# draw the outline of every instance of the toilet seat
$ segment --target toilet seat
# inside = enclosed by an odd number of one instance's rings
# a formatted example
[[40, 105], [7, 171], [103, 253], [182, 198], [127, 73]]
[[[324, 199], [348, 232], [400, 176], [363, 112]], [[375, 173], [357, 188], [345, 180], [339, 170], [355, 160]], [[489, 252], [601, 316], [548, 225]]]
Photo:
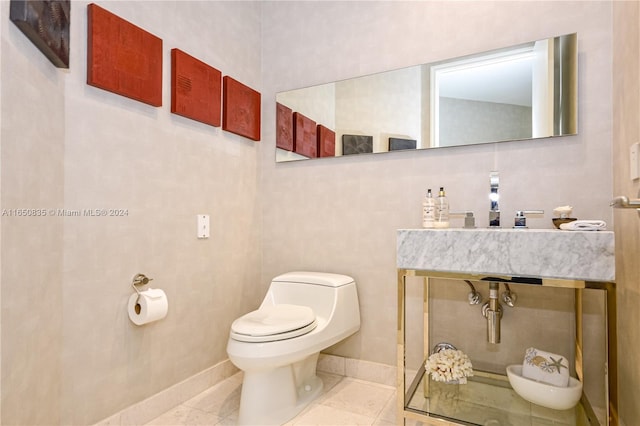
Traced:
[[317, 324], [315, 314], [311, 308], [304, 306], [284, 304], [276, 305], [264, 306], [237, 319], [232, 323], [230, 337], [235, 340], [246, 342], [267, 342], [288, 339], [306, 334], [316, 328]]

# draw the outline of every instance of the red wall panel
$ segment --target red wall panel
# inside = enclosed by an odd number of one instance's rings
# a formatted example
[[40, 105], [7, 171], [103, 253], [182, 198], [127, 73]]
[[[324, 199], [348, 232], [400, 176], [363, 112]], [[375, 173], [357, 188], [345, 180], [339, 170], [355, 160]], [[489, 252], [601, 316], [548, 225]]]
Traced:
[[294, 111], [293, 115], [294, 141], [294, 151], [299, 154], [311, 158], [317, 157], [317, 139], [316, 135], [317, 127], [316, 122], [312, 120], [300, 113]]
[[162, 106], [162, 43], [161, 39], [93, 3], [88, 6], [87, 84], [119, 94], [154, 106]]
[[277, 124], [276, 127], [276, 147], [288, 151], [293, 151], [293, 113], [291, 109], [277, 102], [276, 119]]
[[328, 128], [322, 125], [318, 125], [317, 128], [318, 152], [318, 157], [335, 157], [335, 132]]
[[222, 129], [246, 137], [255, 141], [260, 141], [261, 111], [260, 105], [261, 101], [261, 97], [260, 93], [239, 82], [228, 76], [223, 76], [223, 122]]
[[220, 71], [178, 49], [173, 48], [171, 52], [172, 65], [171, 92], [172, 96], [171, 105], [171, 112], [198, 121], [218, 127], [221, 125], [221, 86], [222, 76]]

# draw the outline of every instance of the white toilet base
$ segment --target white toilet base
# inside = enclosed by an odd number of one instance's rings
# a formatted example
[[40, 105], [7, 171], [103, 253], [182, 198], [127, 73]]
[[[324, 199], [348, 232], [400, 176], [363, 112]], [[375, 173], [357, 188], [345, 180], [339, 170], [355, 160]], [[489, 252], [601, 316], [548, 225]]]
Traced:
[[238, 425], [254, 426], [259, 425], [282, 425], [297, 415], [322, 392], [323, 382], [315, 373], [318, 354], [314, 354], [301, 362], [276, 368], [268, 371], [244, 371], [244, 375], [241, 396]]

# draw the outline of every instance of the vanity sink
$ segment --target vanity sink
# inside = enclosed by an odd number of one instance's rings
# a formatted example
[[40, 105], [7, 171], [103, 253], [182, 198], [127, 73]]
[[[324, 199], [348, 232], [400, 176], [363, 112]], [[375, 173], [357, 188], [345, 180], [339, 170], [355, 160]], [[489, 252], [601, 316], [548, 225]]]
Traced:
[[566, 231], [551, 229], [482, 229], [401, 229], [397, 231], [397, 268], [423, 270], [446, 273], [461, 273], [486, 277], [513, 277], [613, 282], [615, 278], [614, 233], [607, 231]]

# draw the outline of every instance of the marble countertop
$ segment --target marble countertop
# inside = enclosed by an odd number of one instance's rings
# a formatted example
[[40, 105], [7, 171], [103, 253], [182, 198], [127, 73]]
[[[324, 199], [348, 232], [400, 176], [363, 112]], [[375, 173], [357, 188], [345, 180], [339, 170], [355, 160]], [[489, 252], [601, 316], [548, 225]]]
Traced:
[[450, 228], [448, 229], [401, 229], [397, 231], [397, 268], [491, 276], [493, 275], [504, 276], [562, 279], [611, 282], [615, 280], [614, 233], [609, 231], [566, 231], [551, 229], [460, 229]]

